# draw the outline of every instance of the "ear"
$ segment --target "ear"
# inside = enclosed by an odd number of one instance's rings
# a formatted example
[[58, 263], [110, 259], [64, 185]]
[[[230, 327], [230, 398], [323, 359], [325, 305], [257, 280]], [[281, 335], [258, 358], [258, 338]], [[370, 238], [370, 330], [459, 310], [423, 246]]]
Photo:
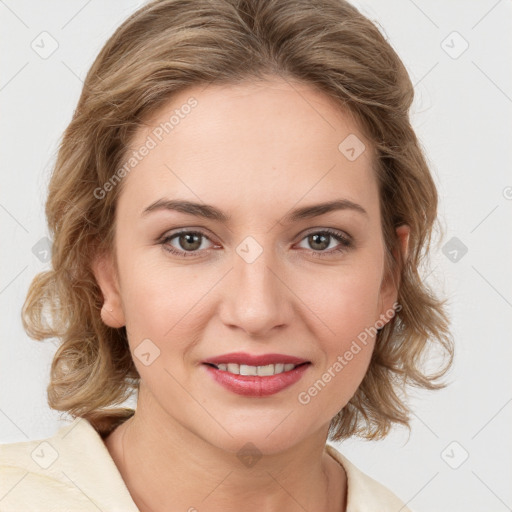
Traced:
[[[390, 321], [390, 311], [394, 309], [394, 305], [397, 300], [400, 283], [400, 276], [401, 272], [400, 263], [405, 263], [408, 257], [409, 249], [409, 243], [410, 227], [404, 224], [395, 229], [398, 239], [398, 246], [393, 251], [393, 257], [398, 263], [394, 272], [384, 276], [381, 286], [380, 295], [380, 312], [381, 318], [385, 317], [386, 321]], [[399, 253], [401, 253], [401, 259]]]
[[119, 328], [125, 326], [125, 318], [122, 304], [118, 277], [112, 257], [111, 253], [103, 253], [96, 256], [92, 265], [92, 269], [97, 282], [102, 292], [104, 300], [104, 304], [101, 310], [101, 318], [106, 325], [113, 328]]

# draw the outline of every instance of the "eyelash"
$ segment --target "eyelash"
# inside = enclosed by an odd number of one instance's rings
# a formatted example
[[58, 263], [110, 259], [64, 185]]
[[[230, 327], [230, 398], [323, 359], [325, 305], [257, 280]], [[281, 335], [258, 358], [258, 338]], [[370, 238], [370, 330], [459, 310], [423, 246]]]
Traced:
[[[326, 251], [320, 251], [310, 250], [313, 256], [323, 258], [331, 256], [337, 253], [343, 253], [354, 246], [350, 238], [340, 232], [327, 228], [322, 230], [310, 232], [301, 239], [301, 241], [312, 235], [321, 234], [327, 234], [337, 240], [340, 244], [337, 248]], [[205, 234], [199, 231], [183, 230], [165, 237], [159, 242], [167, 252], [180, 257], [194, 257], [200, 251], [180, 251], [168, 245], [171, 240], [184, 234], [199, 235], [211, 241], [209, 237]]]

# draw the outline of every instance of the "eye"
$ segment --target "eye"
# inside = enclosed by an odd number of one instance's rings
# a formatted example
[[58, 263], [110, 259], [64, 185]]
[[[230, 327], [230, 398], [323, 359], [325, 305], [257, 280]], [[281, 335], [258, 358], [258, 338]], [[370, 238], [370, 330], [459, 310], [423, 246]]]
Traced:
[[[336, 253], [344, 252], [353, 247], [352, 239], [343, 233], [329, 229], [325, 229], [320, 231], [312, 232], [307, 235], [303, 238], [312, 250], [312, 255], [316, 257], [327, 257]], [[335, 247], [327, 251], [327, 249], [332, 246], [333, 242]], [[336, 247], [336, 241], [338, 244]]]
[[[182, 231], [163, 238], [160, 243], [166, 251], [178, 256], [185, 257], [196, 256], [196, 253], [205, 249], [203, 244], [204, 240], [210, 240], [204, 233], [196, 231]], [[170, 242], [175, 242], [175, 245], [174, 245]]]
[[[338, 231], [332, 230], [327, 228], [307, 234], [303, 239], [309, 245], [311, 254], [316, 257], [328, 257], [338, 253], [342, 253], [353, 247], [353, 243], [350, 236]], [[180, 257], [198, 257], [201, 252], [208, 251], [208, 247], [204, 247], [205, 240], [211, 242], [210, 238], [200, 231], [182, 230], [182, 231], [165, 236], [159, 242], [167, 252]], [[330, 247], [332, 248], [326, 251]]]

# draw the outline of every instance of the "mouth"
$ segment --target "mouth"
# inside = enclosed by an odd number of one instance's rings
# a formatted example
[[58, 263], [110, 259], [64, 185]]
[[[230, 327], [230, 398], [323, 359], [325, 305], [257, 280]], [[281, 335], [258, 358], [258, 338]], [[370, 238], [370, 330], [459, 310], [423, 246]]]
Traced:
[[262, 366], [256, 366], [234, 363], [216, 363], [206, 362], [201, 364], [213, 380], [224, 388], [233, 393], [247, 397], [256, 398], [268, 397], [277, 394], [285, 389], [290, 387], [297, 383], [304, 375], [308, 371], [308, 367], [312, 365], [309, 361], [296, 364], [292, 363], [281, 363], [269, 364]]
[[280, 363], [257, 366], [234, 363], [221, 363], [217, 364], [209, 363], [202, 363], [222, 372], [226, 372], [234, 375], [249, 376], [258, 376], [263, 377], [277, 375], [287, 372], [293, 371], [296, 368], [312, 364], [309, 362], [304, 362], [299, 364], [287, 363]]

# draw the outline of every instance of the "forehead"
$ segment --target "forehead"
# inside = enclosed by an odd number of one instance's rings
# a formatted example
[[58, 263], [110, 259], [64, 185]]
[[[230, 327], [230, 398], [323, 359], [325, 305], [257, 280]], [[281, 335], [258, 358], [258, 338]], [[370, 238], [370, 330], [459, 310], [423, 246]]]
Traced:
[[342, 197], [364, 204], [367, 211], [376, 208], [377, 186], [372, 167], [372, 148], [355, 121], [341, 110], [331, 98], [308, 85], [276, 79], [271, 81], [224, 85], [195, 86], [179, 92], [140, 127], [130, 145], [127, 156], [145, 146], [150, 148], [124, 179], [119, 208], [135, 209], [139, 215], [149, 203], [161, 197], [177, 197], [217, 204], [239, 206], [250, 205], [264, 209], [289, 208], [301, 201], [308, 203]]

